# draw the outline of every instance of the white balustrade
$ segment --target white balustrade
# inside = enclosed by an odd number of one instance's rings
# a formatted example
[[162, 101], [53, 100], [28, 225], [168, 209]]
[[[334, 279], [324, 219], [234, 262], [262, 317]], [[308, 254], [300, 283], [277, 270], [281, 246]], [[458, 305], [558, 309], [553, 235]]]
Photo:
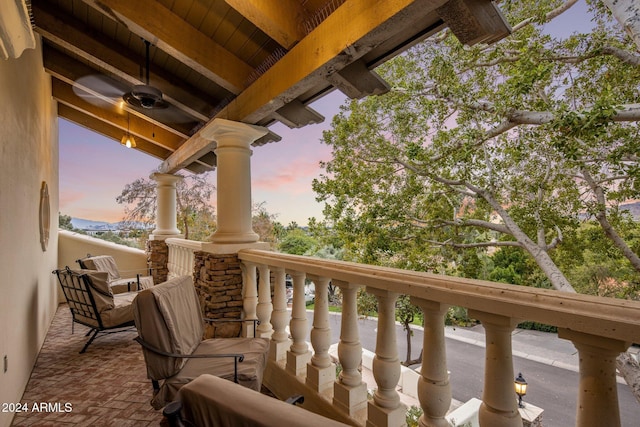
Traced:
[[274, 267], [272, 270], [274, 274], [274, 285], [273, 312], [271, 316], [271, 322], [273, 329], [272, 341], [270, 345], [270, 358], [277, 361], [286, 359], [286, 351], [289, 350], [290, 343], [286, 329], [289, 316], [287, 310], [287, 303], [285, 279], [286, 274], [284, 269], [280, 267]]
[[[273, 310], [270, 318], [273, 328], [272, 344], [282, 342], [284, 271], [291, 275], [294, 287], [292, 313], [290, 322], [291, 344], [286, 354], [286, 362], [280, 370], [269, 385], [276, 388], [282, 383], [286, 394], [294, 384], [305, 384], [318, 392], [314, 404], [325, 401], [324, 410], [336, 416], [336, 411], [352, 423], [369, 426], [400, 426], [405, 424], [405, 407], [401, 404], [396, 388], [400, 374], [400, 363], [397, 352], [395, 325], [395, 303], [399, 295], [410, 295], [414, 304], [423, 310], [425, 322], [423, 363], [416, 391], [424, 413], [419, 422], [420, 427], [443, 427], [448, 425], [444, 417], [450, 406], [452, 393], [447, 371], [443, 320], [449, 305], [467, 307], [471, 316], [481, 321], [486, 333], [484, 393], [479, 415], [481, 427], [509, 427], [522, 425], [515, 396], [511, 335], [520, 318], [560, 327], [559, 337], [572, 340], [580, 355], [580, 383], [578, 391], [577, 427], [620, 427], [615, 378], [615, 357], [632, 342], [638, 342], [640, 326], [640, 301], [624, 301], [410, 271], [275, 253], [261, 250], [249, 249], [238, 252], [245, 274], [245, 314], [247, 318], [255, 313], [257, 298], [251, 291], [256, 289], [255, 270], [259, 267], [261, 277], [267, 277], [270, 268], [274, 273], [274, 299], [271, 307], [271, 291], [268, 281], [260, 284], [261, 317], [267, 318], [266, 309]], [[375, 390], [365, 412], [364, 385], [359, 371], [362, 355], [357, 322], [356, 295], [359, 287], [361, 283], [378, 301], [378, 327], [372, 373], [376, 383], [368, 385]], [[343, 300], [338, 357], [343, 369], [337, 379], [328, 351], [330, 336], [328, 321], [328, 285], [330, 281], [340, 288]], [[306, 276], [313, 279], [316, 286], [313, 328], [311, 332], [312, 356], [305, 340], [308, 330], [304, 291]], [[283, 379], [285, 375], [297, 378], [294, 382]]]
[[305, 281], [306, 277], [305, 273], [301, 272], [290, 272], [293, 282], [293, 292], [292, 315], [290, 323], [290, 330], [292, 338], [292, 343], [290, 349], [287, 353], [287, 360], [286, 367], [287, 371], [296, 376], [306, 373], [307, 364], [311, 356], [306, 340], [308, 324], [304, 294]]

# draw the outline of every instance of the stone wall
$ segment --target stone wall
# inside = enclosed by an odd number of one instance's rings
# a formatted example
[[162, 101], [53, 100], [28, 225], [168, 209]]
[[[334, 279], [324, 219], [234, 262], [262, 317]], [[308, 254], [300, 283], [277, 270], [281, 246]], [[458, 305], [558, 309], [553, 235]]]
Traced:
[[161, 283], [167, 280], [168, 272], [168, 247], [164, 240], [147, 240], [146, 251], [148, 255], [149, 262], [155, 284]]
[[[241, 319], [243, 306], [242, 287], [242, 272], [237, 254], [214, 254], [197, 250], [194, 255], [194, 281], [205, 317], [216, 319]], [[205, 338], [220, 337], [236, 337], [240, 335], [242, 322], [215, 322], [207, 326], [205, 333]]]

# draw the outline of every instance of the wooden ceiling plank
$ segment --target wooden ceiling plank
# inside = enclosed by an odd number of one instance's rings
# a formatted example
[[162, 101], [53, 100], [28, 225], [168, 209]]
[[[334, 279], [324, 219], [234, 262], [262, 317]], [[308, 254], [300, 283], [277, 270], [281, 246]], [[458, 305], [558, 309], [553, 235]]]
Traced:
[[[83, 112], [65, 104], [58, 103], [58, 116], [79, 125], [113, 140], [119, 143], [122, 136], [122, 130], [107, 123], [88, 115]], [[166, 159], [172, 152], [141, 137], [136, 137], [136, 149], [161, 160]]]
[[108, 17], [116, 16], [129, 30], [148, 40], [161, 49], [231, 92], [236, 94], [243, 90], [252, 68], [222, 46], [216, 43], [175, 14], [157, 2], [149, 0], [138, 0], [134, 2], [127, 0], [83, 0], [88, 4], [105, 12]]
[[228, 4], [279, 44], [284, 48], [289, 49], [305, 36], [302, 24], [307, 18], [306, 10], [302, 6], [298, 0], [280, 0], [276, 2], [265, 2], [262, 0], [224, 0]]
[[[145, 83], [138, 78], [141, 62], [139, 58], [134, 59], [124, 54], [121, 48], [108, 46], [106, 40], [99, 40], [89, 29], [84, 28], [83, 24], [68, 17], [63, 18], [44, 8], [42, 3], [33, 4], [33, 12], [37, 27], [36, 31], [53, 43], [62, 47], [131, 85], [141, 84]], [[210, 106], [208, 102], [193, 95], [193, 89], [185, 87], [160, 75], [152, 70], [150, 76], [154, 86], [162, 91], [166, 100], [189, 115], [201, 121], [207, 121], [209, 117]]]
[[119, 129], [121, 138], [123, 133], [127, 131], [137, 137], [143, 138], [172, 152], [179, 148], [183, 144], [184, 140], [171, 133], [159, 128], [140, 117], [135, 115], [129, 114], [125, 111], [114, 106], [110, 109], [102, 108], [84, 100], [75, 93], [72, 86], [52, 76], [52, 95], [58, 102], [72, 107], [77, 110], [81, 111], [86, 115], [101, 121], [110, 123], [115, 128]]
[[[103, 95], [82, 84], [79, 77], [86, 76], [90, 68], [78, 61], [65, 55], [45, 44], [43, 46], [45, 71], [56, 78], [72, 86], [82, 90], [96, 99], [115, 106], [121, 109], [123, 108], [123, 103], [121, 99], [115, 99], [103, 96]], [[190, 134], [190, 128], [177, 124], [170, 126], [138, 112], [124, 104], [124, 109], [131, 112], [134, 115], [140, 116], [156, 127], [172, 134], [179, 139], [184, 140], [188, 138]]]

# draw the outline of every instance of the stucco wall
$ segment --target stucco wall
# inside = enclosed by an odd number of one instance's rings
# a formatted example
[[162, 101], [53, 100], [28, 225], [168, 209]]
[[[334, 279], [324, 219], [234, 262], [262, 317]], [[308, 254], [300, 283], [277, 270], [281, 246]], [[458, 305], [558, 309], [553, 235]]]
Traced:
[[[27, 50], [17, 59], [0, 60], [0, 292], [0, 403], [19, 402], [57, 306], [56, 289], [52, 271], [57, 265], [58, 165], [58, 132], [55, 105], [51, 97], [50, 80], [43, 70], [40, 42], [35, 49]], [[50, 200], [50, 223], [52, 228], [47, 250], [43, 251], [40, 244], [39, 221], [40, 192], [43, 181], [48, 185]], [[0, 426], [9, 426], [13, 414], [0, 411]], [[4, 372], [4, 357], [7, 357], [7, 371]]]

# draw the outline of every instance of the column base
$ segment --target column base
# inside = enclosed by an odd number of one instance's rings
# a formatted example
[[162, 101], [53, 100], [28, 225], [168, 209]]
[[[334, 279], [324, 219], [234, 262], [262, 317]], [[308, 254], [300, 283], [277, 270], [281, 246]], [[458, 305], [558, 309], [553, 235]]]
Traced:
[[[523, 422], [519, 412], [515, 410], [511, 412], [499, 411], [490, 407], [484, 402], [480, 405], [478, 417], [480, 425], [496, 427], [519, 427], [523, 425]], [[517, 407], [516, 401], [514, 397], [514, 407]]]
[[248, 244], [255, 243], [259, 241], [259, 235], [255, 233], [251, 232], [240, 233], [224, 232], [215, 232], [211, 237], [211, 242], [219, 244]]
[[363, 382], [356, 386], [347, 386], [338, 382], [334, 382], [334, 388], [333, 405], [343, 412], [353, 416], [358, 412], [366, 408], [367, 404], [367, 384]]
[[368, 418], [366, 423], [366, 427], [385, 427], [406, 425], [406, 417], [407, 407], [403, 404], [401, 404], [396, 408], [391, 409], [387, 408], [383, 408], [375, 405], [372, 401], [368, 401]]
[[287, 360], [287, 354], [289, 350], [291, 345], [291, 340], [280, 342], [276, 342], [272, 341], [270, 344], [269, 353], [269, 359], [274, 361]]
[[335, 381], [336, 377], [336, 366], [332, 363], [329, 367], [323, 368], [314, 367], [311, 363], [307, 363], [307, 367], [306, 384], [314, 390], [320, 393], [331, 388]]
[[288, 350], [286, 356], [287, 361], [286, 366], [286, 370], [293, 375], [298, 376], [306, 374], [307, 366], [312, 356], [310, 350], [303, 354], [295, 354]]

